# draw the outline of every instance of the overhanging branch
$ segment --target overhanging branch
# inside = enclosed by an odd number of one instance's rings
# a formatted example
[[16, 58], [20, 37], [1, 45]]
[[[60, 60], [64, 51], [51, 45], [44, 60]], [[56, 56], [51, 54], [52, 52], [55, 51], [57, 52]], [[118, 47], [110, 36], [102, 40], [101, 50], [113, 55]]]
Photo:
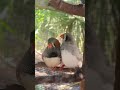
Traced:
[[47, 0], [35, 0], [35, 8], [38, 9], [43, 9], [56, 10], [54, 9], [61, 11], [72, 15], [76, 15], [84, 17], [85, 15], [85, 8], [83, 4], [75, 5], [70, 4], [65, 2], [61, 0], [49, 0], [51, 1]]

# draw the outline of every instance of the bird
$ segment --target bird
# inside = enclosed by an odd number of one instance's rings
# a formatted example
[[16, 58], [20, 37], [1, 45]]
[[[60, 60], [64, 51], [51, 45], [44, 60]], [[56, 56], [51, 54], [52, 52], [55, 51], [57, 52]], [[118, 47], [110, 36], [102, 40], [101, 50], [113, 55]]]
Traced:
[[74, 77], [79, 76], [77, 75], [81, 75], [79, 74], [83, 71], [81, 71], [83, 60], [82, 54], [80, 53], [79, 48], [78, 48], [76, 43], [75, 42], [74, 38], [73, 37], [70, 33], [63, 33], [65, 34], [61, 34], [60, 37], [59, 41], [61, 42], [61, 47], [60, 45], [61, 53], [62, 61], [64, 65], [62, 66], [65, 66], [69, 68], [74, 68], [76, 70], [74, 74]]
[[60, 44], [58, 40], [56, 38], [52, 37], [48, 39], [48, 43], [47, 46], [43, 52], [42, 55], [43, 60], [47, 66], [54, 69], [55, 68], [61, 63], [61, 57]]
[[26, 52], [25, 53], [22, 59], [18, 64], [16, 68], [16, 76], [19, 83], [27, 90], [34, 90], [35, 80], [34, 82], [35, 68], [35, 53], [34, 55], [35, 48], [34, 50], [35, 46], [35, 40], [34, 39], [35, 31], [32, 31], [30, 35], [30, 46]]

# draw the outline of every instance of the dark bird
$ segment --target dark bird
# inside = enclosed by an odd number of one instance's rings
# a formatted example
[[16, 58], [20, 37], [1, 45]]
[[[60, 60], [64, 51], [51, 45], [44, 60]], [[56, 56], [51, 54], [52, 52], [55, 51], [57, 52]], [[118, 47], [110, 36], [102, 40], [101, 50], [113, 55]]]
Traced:
[[77, 46], [77, 44], [76, 44], [74, 39], [70, 33], [65, 33], [61, 35], [60, 36], [62, 42], [61, 47], [61, 53], [62, 61], [65, 66], [69, 68], [75, 68], [76, 70], [75, 75], [78, 75], [81, 71], [80, 67], [81, 69], [82, 67], [83, 59], [82, 54], [80, 54], [79, 48]]
[[55, 38], [51, 37], [53, 38], [49, 38], [48, 40], [48, 44], [46, 48], [42, 54], [43, 59], [45, 63], [48, 67], [53, 68], [55, 67], [61, 63], [61, 58], [60, 45], [59, 41]]
[[35, 84], [34, 80], [35, 70], [35, 52], [34, 54], [35, 48], [35, 42], [34, 44], [35, 40], [34, 39], [35, 31], [32, 31], [30, 37], [30, 46], [26, 53], [25, 54], [22, 59], [17, 66], [16, 71], [16, 76], [21, 85], [23, 85], [26, 89], [27, 90], [34, 90], [34, 86]]

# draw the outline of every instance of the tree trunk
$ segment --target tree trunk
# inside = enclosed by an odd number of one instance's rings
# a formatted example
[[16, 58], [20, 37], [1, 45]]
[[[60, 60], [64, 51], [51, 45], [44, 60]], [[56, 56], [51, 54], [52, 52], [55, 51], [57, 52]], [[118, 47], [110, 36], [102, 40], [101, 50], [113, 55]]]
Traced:
[[[0, 62], [1, 66], [0, 67], [0, 72], [1, 70], [2, 74], [0, 74], [0, 88], [1, 86], [1, 85], [5, 85], [5, 86], [10, 84], [17, 83], [16, 77], [15, 73], [16, 73], [15, 69], [16, 65], [22, 57], [27, 49], [28, 49], [30, 37], [30, 32], [34, 30], [34, 1], [29, 0], [27, 3], [24, 3], [24, 0], [6, 0], [8, 1], [5, 1], [9, 3], [7, 7], [7, 17], [3, 17], [5, 18], [3, 19], [5, 23], [3, 24], [4, 26], [4, 28], [1, 28], [0, 31], [3, 31], [1, 35], [1, 32], [0, 35], [4, 36], [4, 38], [0, 39], [0, 42], [1, 42], [3, 46], [0, 45]], [[5, 0], [1, 0], [1, 2]], [[1, 24], [0, 26], [2, 26]], [[1, 49], [2, 48], [2, 51]], [[3, 81], [5, 82], [2, 82]]]
[[116, 61], [115, 74], [115, 81], [114, 90], [120, 90], [120, 40], [119, 42], [120, 38], [120, 31], [118, 30], [119, 31], [118, 36], [116, 50], [117, 48], [117, 57]]
[[[107, 66], [106, 61], [108, 60], [108, 56], [105, 55], [105, 53], [104, 48], [103, 50], [104, 44], [100, 41], [105, 42], [105, 39], [102, 40], [101, 37], [102, 37], [101, 34], [98, 33], [104, 33], [106, 36], [103, 37], [107, 37], [107, 29], [103, 28], [108, 26], [108, 22], [103, 26], [102, 22], [101, 24], [101, 18], [102, 20], [104, 19], [102, 15], [105, 15], [106, 17], [110, 14], [104, 14], [106, 12], [107, 12], [109, 4], [105, 1], [104, 0], [96, 2], [95, 0], [90, 0], [92, 1], [87, 2], [86, 7], [87, 7], [86, 16], [86, 20], [85, 39], [85, 62], [87, 66], [86, 65], [85, 74], [85, 81], [86, 85], [85, 85], [86, 90], [113, 90], [114, 74], [114, 67]], [[100, 12], [101, 6], [106, 7], [104, 12], [104, 13], [103, 13]], [[102, 32], [104, 29], [105, 33], [103, 32]], [[101, 26], [102, 28], [103, 30], [101, 30]], [[109, 20], [111, 19], [110, 17]], [[106, 0], [108, 1], [110, 0]], [[104, 6], [103, 4], [104, 2]], [[110, 29], [109, 31], [111, 31]], [[101, 88], [98, 88], [99, 87]]]
[[115, 73], [115, 77], [114, 90], [120, 90], [120, 24], [119, 26], [120, 22], [120, 6], [119, 8], [120, 3], [119, 0], [114, 1], [114, 0], [112, 1], [114, 2], [113, 7], [114, 20], [115, 18], [114, 22], [116, 26], [116, 31], [115, 32], [117, 33], [116, 37], [117, 35], [116, 48], [116, 62]]

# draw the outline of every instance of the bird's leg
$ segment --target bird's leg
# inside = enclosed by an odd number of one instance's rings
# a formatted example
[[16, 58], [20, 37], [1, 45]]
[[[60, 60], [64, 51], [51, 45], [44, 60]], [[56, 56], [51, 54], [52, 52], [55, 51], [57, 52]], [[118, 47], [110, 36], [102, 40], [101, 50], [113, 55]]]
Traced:
[[55, 71], [57, 67], [58, 66], [56, 66], [51, 69], [54, 71]]
[[63, 71], [63, 69], [65, 65], [63, 63], [59, 70], [62, 71]]

